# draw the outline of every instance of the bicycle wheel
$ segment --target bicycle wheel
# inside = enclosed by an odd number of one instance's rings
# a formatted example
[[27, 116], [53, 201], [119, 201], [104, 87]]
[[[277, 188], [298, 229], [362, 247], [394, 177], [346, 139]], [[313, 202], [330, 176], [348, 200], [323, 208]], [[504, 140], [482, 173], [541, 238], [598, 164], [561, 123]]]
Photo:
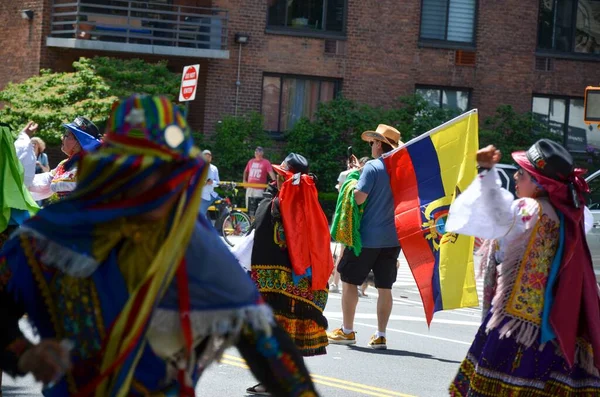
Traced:
[[238, 211], [232, 211], [224, 216], [222, 224], [222, 235], [227, 244], [234, 247], [235, 243], [236, 237], [244, 237], [247, 233], [250, 228], [251, 224], [250, 219], [245, 213]]

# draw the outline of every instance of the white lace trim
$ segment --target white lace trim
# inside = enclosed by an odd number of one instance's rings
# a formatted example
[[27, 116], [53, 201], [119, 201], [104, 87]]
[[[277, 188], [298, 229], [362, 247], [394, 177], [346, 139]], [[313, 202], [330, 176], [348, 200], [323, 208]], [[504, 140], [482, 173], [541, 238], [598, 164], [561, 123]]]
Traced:
[[[198, 367], [203, 370], [215, 360], [219, 360], [224, 350], [233, 345], [237, 339], [244, 324], [248, 324], [252, 329], [258, 332], [263, 332], [269, 337], [272, 333], [272, 326], [276, 323], [271, 309], [266, 303], [238, 309], [207, 311], [192, 311], [190, 315], [194, 347], [198, 345], [208, 337], [208, 343], [197, 363]], [[148, 341], [156, 354], [164, 359], [173, 362], [180, 362], [183, 356], [184, 344], [181, 327], [180, 313], [176, 310], [156, 309], [153, 314], [147, 334]]]
[[85, 278], [91, 276], [98, 267], [101, 264], [92, 257], [75, 251], [53, 241], [44, 235], [33, 229], [26, 226], [22, 226], [15, 231], [11, 237], [19, 236], [23, 235], [27, 237], [31, 237], [36, 241], [37, 249], [41, 254], [41, 261], [47, 266], [54, 267], [63, 272], [71, 276], [79, 278]]

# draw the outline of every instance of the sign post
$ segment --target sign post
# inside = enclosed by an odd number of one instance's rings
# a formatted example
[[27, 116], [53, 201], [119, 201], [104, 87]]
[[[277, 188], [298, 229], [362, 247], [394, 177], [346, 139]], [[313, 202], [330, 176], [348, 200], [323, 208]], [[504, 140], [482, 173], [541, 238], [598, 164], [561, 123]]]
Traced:
[[186, 118], [188, 113], [189, 107], [189, 101], [194, 100], [196, 96], [198, 77], [200, 68], [200, 64], [185, 66], [183, 70], [181, 83], [179, 95], [179, 102], [185, 102], [186, 106]]

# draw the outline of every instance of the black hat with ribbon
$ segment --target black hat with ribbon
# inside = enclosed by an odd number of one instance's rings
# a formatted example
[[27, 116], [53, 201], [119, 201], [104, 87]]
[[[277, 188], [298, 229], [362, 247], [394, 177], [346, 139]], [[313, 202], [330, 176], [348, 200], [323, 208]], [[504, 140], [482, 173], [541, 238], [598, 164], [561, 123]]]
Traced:
[[299, 154], [294, 153], [290, 153], [279, 166], [273, 164], [273, 169], [280, 174], [285, 176], [288, 173], [296, 174], [297, 173], [304, 174], [308, 174], [309, 170], [308, 160], [303, 156]]

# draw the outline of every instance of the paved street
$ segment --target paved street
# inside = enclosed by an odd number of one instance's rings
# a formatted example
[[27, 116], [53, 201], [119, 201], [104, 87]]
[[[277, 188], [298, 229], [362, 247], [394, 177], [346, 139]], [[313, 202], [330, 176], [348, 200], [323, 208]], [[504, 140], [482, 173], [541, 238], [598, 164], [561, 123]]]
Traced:
[[[423, 397], [444, 396], [448, 385], [465, 354], [476, 331], [480, 320], [480, 309], [464, 309], [436, 314], [430, 330], [426, 326], [419, 295], [406, 263], [401, 256], [401, 264], [397, 282], [394, 288], [394, 307], [388, 330], [388, 351], [375, 351], [366, 346], [371, 335], [376, 329], [376, 289], [368, 288], [368, 297], [360, 298], [356, 319], [357, 345], [353, 347], [339, 346], [329, 346], [327, 355], [305, 360], [323, 397], [396, 396], [416, 396]], [[197, 389], [198, 395], [208, 397], [245, 396], [244, 390], [256, 383], [235, 349], [229, 349], [222, 362], [211, 367], [200, 382]], [[326, 312], [331, 328], [341, 326], [341, 294], [330, 294]], [[3, 396], [36, 395], [40, 387], [27, 390], [16, 388], [12, 380], [4, 379]], [[31, 387], [33, 382], [29, 380], [19, 381], [17, 385]]]
[[[430, 397], [447, 395], [446, 391], [478, 328], [481, 313], [479, 309], [464, 309], [436, 314], [430, 330], [427, 329], [417, 289], [403, 257], [401, 257], [401, 264], [397, 282], [394, 289], [394, 307], [388, 330], [388, 351], [376, 351], [367, 347], [368, 340], [376, 328], [376, 290], [370, 287], [367, 291], [368, 297], [360, 298], [356, 319], [357, 343], [355, 347], [330, 345], [327, 356], [307, 358], [306, 362], [323, 397], [395, 396], [409, 396]], [[246, 396], [244, 389], [256, 383], [235, 350], [229, 350], [221, 363], [213, 366], [199, 383], [198, 394], [204, 396]], [[330, 294], [326, 312], [331, 329], [341, 325], [341, 294]]]

